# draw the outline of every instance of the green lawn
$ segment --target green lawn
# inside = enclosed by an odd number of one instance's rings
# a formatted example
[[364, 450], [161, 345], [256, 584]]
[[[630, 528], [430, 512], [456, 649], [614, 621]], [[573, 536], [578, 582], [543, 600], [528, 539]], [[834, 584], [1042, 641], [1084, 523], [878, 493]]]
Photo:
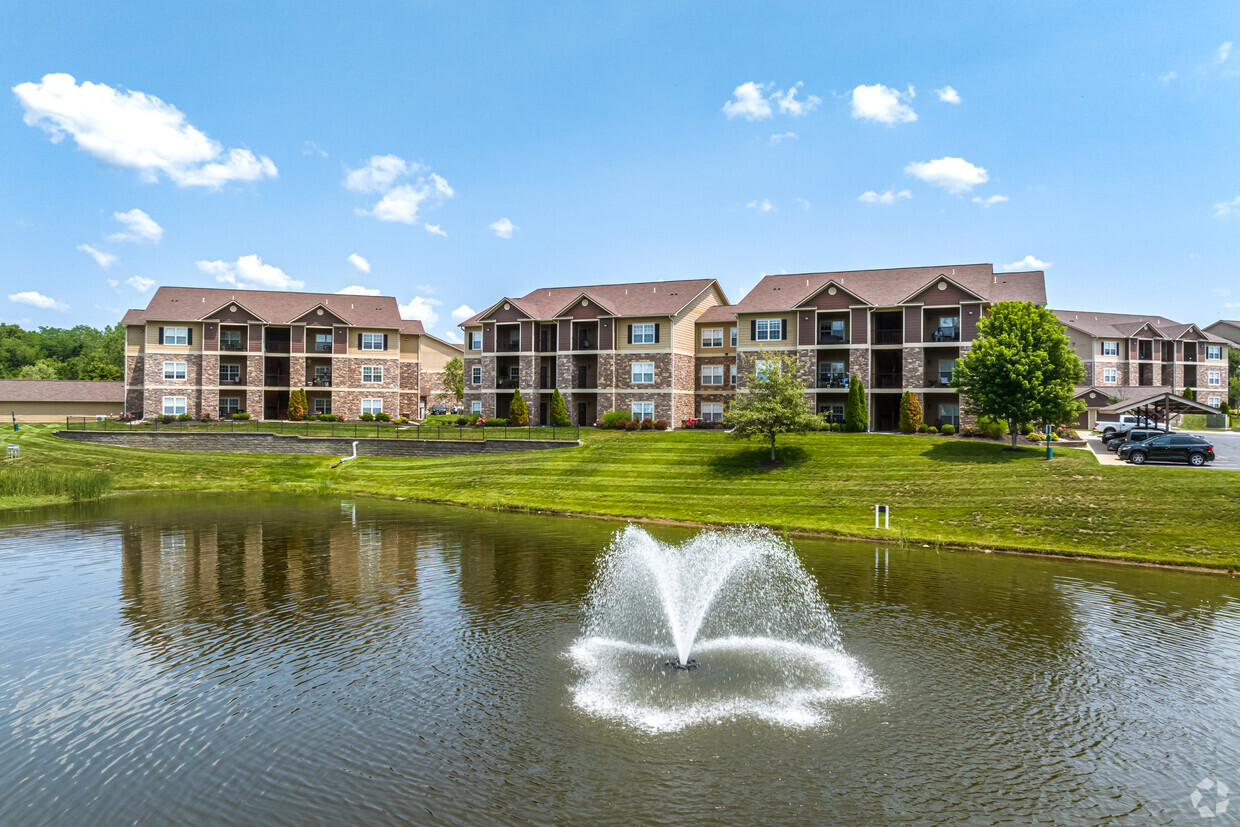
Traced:
[[[1088, 452], [1060, 449], [1049, 463], [1040, 447], [1010, 452], [995, 443], [917, 436], [819, 434], [780, 439], [781, 466], [762, 468], [763, 446], [739, 442], [719, 432], [605, 432], [583, 429], [584, 447], [563, 450], [452, 458], [399, 459], [361, 458], [331, 470], [332, 457], [176, 453], [79, 444], [53, 438], [51, 426], [25, 426], [15, 440], [23, 445], [21, 462], [50, 467], [107, 470], [114, 475], [114, 489], [276, 489], [343, 494], [362, 493], [457, 504], [721, 524], [757, 523], [787, 530], [866, 537], [881, 536], [905, 542], [1077, 553], [1170, 563], [1240, 568], [1240, 502], [1235, 495], [1240, 472], [1172, 467], [1099, 466]], [[892, 530], [875, 534], [872, 509], [875, 502], [892, 506]], [[14, 505], [0, 497], [0, 508]]]

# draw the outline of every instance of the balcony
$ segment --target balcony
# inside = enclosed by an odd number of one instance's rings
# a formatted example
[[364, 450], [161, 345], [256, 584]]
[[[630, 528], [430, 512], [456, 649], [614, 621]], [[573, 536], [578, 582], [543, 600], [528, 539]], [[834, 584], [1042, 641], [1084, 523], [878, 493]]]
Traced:
[[847, 373], [820, 373], [818, 377], [817, 388], [836, 389], [848, 389], [849, 379]]
[[903, 329], [876, 329], [873, 334], [873, 344], [880, 345], [898, 345], [903, 344]]
[[289, 387], [290, 383], [290, 376], [287, 374], [269, 373], [264, 375], [264, 386], [269, 387]]
[[219, 386], [238, 386], [242, 384], [242, 379], [239, 377], [230, 377], [220, 376], [219, 381]]
[[577, 339], [576, 346], [576, 350], [597, 350], [597, 342], [592, 340], [587, 336], [582, 336]]
[[496, 380], [496, 389], [515, 389], [519, 387], [519, 377], [503, 377]]
[[836, 333], [820, 332], [817, 343], [820, 345], [825, 345], [846, 344], [848, 340], [846, 336], [842, 334]]
[[315, 342], [308, 350], [315, 353], [332, 353], [332, 342]]
[[332, 387], [332, 377], [330, 373], [325, 375], [318, 375], [309, 380], [308, 385], [310, 387]]
[[902, 385], [902, 374], [899, 372], [882, 372], [874, 374], [874, 387], [887, 389], [892, 388], [900, 388]]
[[573, 384], [573, 389], [582, 390], [597, 390], [597, 379], [593, 377], [582, 378], [578, 377]]
[[930, 333], [928, 340], [937, 343], [944, 343], [959, 342], [961, 338], [959, 328], [937, 328]]
[[509, 340], [511, 341], [497, 343], [497, 352], [520, 352], [520, 345], [519, 340]]
[[246, 346], [244, 342], [238, 341], [229, 341], [225, 340], [220, 342], [219, 348], [221, 351], [236, 352], [246, 352]]

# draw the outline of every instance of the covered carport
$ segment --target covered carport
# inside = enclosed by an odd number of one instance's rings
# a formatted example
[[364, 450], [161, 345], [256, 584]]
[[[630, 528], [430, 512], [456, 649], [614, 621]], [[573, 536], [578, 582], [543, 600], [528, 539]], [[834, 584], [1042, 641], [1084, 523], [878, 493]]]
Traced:
[[1100, 420], [1105, 415], [1133, 414], [1144, 417], [1156, 426], [1170, 424], [1174, 418], [1185, 414], [1205, 414], [1211, 416], [1222, 417], [1218, 409], [1200, 402], [1184, 398], [1170, 392], [1163, 392], [1140, 398], [1127, 400], [1097, 409]]

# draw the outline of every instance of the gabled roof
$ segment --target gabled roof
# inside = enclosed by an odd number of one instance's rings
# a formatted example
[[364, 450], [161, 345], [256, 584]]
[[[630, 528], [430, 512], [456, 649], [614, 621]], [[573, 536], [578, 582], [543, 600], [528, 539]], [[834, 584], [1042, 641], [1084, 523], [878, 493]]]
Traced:
[[[541, 288], [534, 290], [522, 297], [506, 300], [533, 319], [552, 319], [557, 317], [573, 302], [584, 296], [592, 300], [615, 316], [654, 316], [675, 315], [715, 282], [714, 278], [619, 284]], [[461, 326], [476, 324], [494, 309], [494, 305], [462, 322]]]
[[936, 279], [948, 279], [963, 289], [990, 301], [1017, 300], [1046, 304], [1044, 272], [1040, 271], [995, 273], [992, 264], [971, 264], [936, 267], [920, 267], [765, 276], [734, 308], [740, 313], [794, 309], [831, 282], [872, 306], [896, 306], [922, 290]]
[[735, 306], [731, 305], [715, 305], [700, 314], [696, 321], [699, 323], [704, 323], [716, 322], [714, 323], [736, 322]]
[[1147, 326], [1156, 331], [1161, 338], [1178, 339], [1190, 330], [1195, 330], [1210, 339], [1216, 338], [1192, 324], [1182, 324], [1161, 316], [1109, 313], [1099, 313], [1084, 311], [1054, 310], [1056, 317], [1065, 325], [1097, 338], [1130, 338], [1143, 328]]
[[234, 302], [271, 324], [287, 324], [321, 305], [351, 325], [365, 327], [397, 328], [401, 326], [400, 312], [395, 297], [275, 291], [240, 290], [188, 287], [159, 287], [146, 308], [127, 312], [123, 320], [124, 324], [140, 324], [146, 320], [191, 322], [207, 318], [219, 308]]
[[119, 381], [59, 380], [6, 380], [0, 380], [0, 402], [107, 402], [120, 403], [124, 401], [125, 393], [124, 383]]
[[[245, 311], [259, 321], [263, 322], [267, 321], [258, 313], [245, 306], [243, 302], [239, 301], [234, 298], [223, 302], [216, 307], [202, 314], [199, 319], [203, 320], [216, 318], [220, 312], [234, 305]], [[316, 304], [315, 307], [323, 306], [320, 304]], [[307, 311], [314, 308], [308, 308]]]

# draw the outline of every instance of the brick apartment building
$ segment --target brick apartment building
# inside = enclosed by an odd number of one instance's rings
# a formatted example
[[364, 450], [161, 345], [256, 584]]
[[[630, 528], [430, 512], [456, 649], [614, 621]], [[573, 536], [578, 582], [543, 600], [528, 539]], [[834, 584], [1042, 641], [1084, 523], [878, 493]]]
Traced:
[[444, 398], [440, 372], [449, 359], [461, 353], [459, 347], [426, 333], [420, 321], [402, 320], [394, 297], [180, 287], [160, 287], [145, 308], [128, 310], [121, 323], [126, 327], [125, 411], [146, 417], [186, 413], [198, 418], [203, 412], [222, 416], [243, 411], [264, 419], [285, 418], [290, 391], [304, 387], [311, 413], [336, 413], [354, 420], [364, 412], [417, 416], [426, 406]]

